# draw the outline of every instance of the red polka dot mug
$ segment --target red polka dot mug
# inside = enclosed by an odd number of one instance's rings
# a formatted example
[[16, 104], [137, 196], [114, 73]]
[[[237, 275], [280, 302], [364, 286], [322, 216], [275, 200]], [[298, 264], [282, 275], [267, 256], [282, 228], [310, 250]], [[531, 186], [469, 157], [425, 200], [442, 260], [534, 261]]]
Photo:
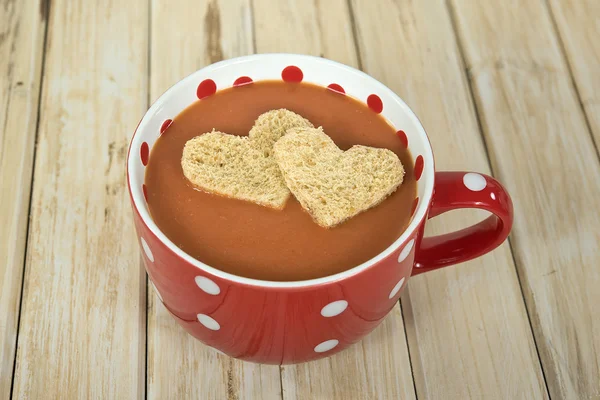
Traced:
[[[133, 209], [133, 215], [146, 269], [160, 299], [178, 323], [192, 335], [206, 344], [230, 356], [259, 363], [284, 364], [303, 362], [328, 356], [357, 342], [374, 329], [396, 304], [410, 277], [425, 272], [473, 259], [493, 250], [505, 240], [512, 226], [513, 212], [511, 199], [503, 187], [492, 177], [470, 172], [435, 172], [431, 146], [424, 128], [409, 107], [393, 92], [375, 79], [353, 68], [321, 58], [288, 54], [261, 54], [222, 61], [195, 72], [170, 88], [154, 103], [141, 120], [133, 136], [127, 160], [127, 177]], [[145, 202], [144, 172], [152, 145], [174, 117], [193, 102], [211, 95], [220, 89], [266, 79], [281, 79], [294, 82], [307, 81], [364, 101], [374, 112], [381, 113], [398, 132], [398, 137], [415, 157], [414, 175], [418, 182], [418, 195], [413, 205], [414, 213], [408, 228], [395, 242], [373, 259], [332, 276], [304, 281], [284, 282], [263, 281], [236, 276], [219, 270], [189, 256], [168, 239], [153, 222]], [[423, 237], [426, 221], [445, 212], [462, 208], [475, 208], [490, 211], [492, 215], [474, 226], [441, 236]]]

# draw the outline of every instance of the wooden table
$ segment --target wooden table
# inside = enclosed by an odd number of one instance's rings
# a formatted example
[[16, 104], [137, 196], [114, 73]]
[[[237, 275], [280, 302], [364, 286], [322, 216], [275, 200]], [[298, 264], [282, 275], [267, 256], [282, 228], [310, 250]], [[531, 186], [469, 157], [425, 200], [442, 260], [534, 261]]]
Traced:
[[[31, 399], [186, 399], [543, 399], [600, 399], [600, 384], [600, 18], [600, 0], [122, 0], [4, 0], [0, 12], [0, 398]], [[469, 169], [493, 174], [506, 184], [515, 202], [515, 226], [509, 242], [480, 260], [412, 278], [398, 306], [372, 335], [345, 352], [317, 362], [285, 367], [254, 365], [221, 356], [186, 334], [167, 313], [148, 286], [132, 224], [124, 171], [128, 141], [145, 110], [165, 89], [189, 73], [218, 60], [258, 52], [292, 52], [319, 55], [363, 69], [401, 95], [419, 115], [431, 137], [439, 169]], [[432, 221], [430, 232], [448, 231], [472, 222], [482, 215], [457, 213]]]

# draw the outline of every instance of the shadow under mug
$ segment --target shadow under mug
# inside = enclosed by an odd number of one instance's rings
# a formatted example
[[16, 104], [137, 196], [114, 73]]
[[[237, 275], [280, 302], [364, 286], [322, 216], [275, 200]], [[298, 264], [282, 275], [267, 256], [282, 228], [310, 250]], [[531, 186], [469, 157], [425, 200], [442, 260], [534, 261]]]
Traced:
[[[331, 355], [360, 340], [377, 326], [395, 305], [411, 276], [475, 258], [493, 250], [506, 239], [512, 226], [513, 216], [512, 202], [505, 189], [493, 177], [471, 172], [435, 172], [431, 145], [423, 127], [416, 116], [400, 98], [380, 82], [358, 70], [323, 58], [290, 54], [260, 54], [232, 59], [213, 64], [190, 75], [166, 91], [145, 114], [132, 138], [127, 159], [127, 178], [133, 209], [133, 215], [146, 269], [160, 299], [178, 323], [189, 333], [206, 344], [232, 357], [260, 363], [287, 364], [308, 361]], [[264, 281], [235, 276], [202, 263], [182, 251], [164, 235], [152, 220], [145, 199], [144, 173], [151, 147], [173, 118], [192, 103], [212, 95], [219, 89], [265, 80], [276, 79], [292, 82], [306, 81], [341, 92], [367, 104], [373, 112], [381, 113], [398, 132], [398, 137], [409, 149], [415, 160], [414, 171], [418, 189], [412, 219], [408, 227], [396, 241], [373, 259], [335, 275], [305, 281], [285, 282]], [[478, 224], [455, 232], [433, 237], [423, 237], [426, 221], [445, 212], [462, 208], [474, 208], [488, 211], [493, 214]]]

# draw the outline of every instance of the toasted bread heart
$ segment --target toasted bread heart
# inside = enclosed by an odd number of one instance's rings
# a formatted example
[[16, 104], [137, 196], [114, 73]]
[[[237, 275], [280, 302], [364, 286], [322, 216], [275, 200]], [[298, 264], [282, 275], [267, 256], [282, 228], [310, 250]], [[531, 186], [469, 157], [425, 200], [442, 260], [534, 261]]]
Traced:
[[319, 128], [301, 127], [289, 130], [287, 134], [274, 144], [274, 154], [287, 186], [304, 208], [320, 226], [327, 228], [333, 227], [356, 215], [377, 205], [394, 192], [403, 181], [404, 173], [403, 165], [396, 154], [389, 150], [357, 145], [344, 152]]
[[310, 122], [297, 114], [284, 109], [267, 112], [259, 116], [248, 136], [235, 136], [214, 130], [191, 139], [184, 146], [181, 162], [184, 175], [192, 184], [205, 191], [237, 199], [249, 201], [260, 205], [277, 209], [283, 209], [290, 194], [272, 154], [272, 145], [292, 127], [313, 127]]

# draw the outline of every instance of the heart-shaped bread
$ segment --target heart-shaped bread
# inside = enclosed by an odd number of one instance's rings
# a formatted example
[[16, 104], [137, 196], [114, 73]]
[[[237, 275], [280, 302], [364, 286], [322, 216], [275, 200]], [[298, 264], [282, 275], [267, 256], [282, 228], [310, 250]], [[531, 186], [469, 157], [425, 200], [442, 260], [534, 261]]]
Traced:
[[328, 228], [333, 227], [356, 215], [377, 205], [396, 190], [403, 180], [404, 168], [397, 155], [389, 150], [356, 145], [344, 152], [321, 129], [303, 127], [291, 130], [274, 145], [274, 156], [284, 177], [287, 186], [304, 208], [320, 226]]
[[272, 154], [273, 144], [291, 128], [300, 127], [314, 127], [310, 122], [297, 114], [284, 109], [268, 111], [258, 117], [248, 136], [239, 136], [231, 135], [214, 130], [191, 139], [184, 146], [181, 162], [184, 175], [193, 184], [204, 191], [242, 200], [277, 209], [283, 209], [290, 194]]

